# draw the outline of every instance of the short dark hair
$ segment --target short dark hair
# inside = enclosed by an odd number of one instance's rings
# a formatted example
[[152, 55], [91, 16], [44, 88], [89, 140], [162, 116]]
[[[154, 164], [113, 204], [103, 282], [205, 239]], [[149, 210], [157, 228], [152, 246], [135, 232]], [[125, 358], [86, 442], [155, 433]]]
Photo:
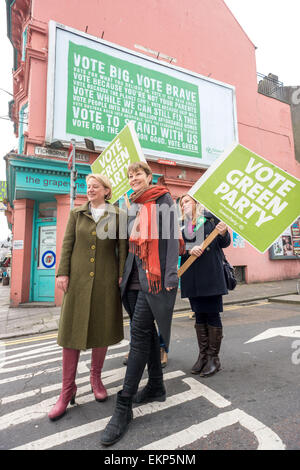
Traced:
[[145, 162], [141, 161], [137, 161], [130, 164], [127, 169], [127, 176], [129, 176], [129, 172], [133, 172], [135, 173], [139, 170], [141, 169], [142, 170], [146, 173], [147, 176], [151, 175], [152, 177], [152, 171], [149, 165]]

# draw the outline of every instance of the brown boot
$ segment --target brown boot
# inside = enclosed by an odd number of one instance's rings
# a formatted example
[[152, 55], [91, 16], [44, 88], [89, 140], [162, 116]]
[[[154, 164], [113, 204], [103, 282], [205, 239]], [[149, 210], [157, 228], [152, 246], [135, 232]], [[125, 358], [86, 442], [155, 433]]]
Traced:
[[168, 355], [164, 347], [162, 347], [161, 346], [160, 351], [161, 367], [164, 368], [166, 367], [168, 360]]
[[193, 366], [191, 372], [193, 374], [198, 374], [200, 373], [207, 362], [207, 358], [208, 338], [208, 331], [207, 324], [195, 324], [196, 334], [197, 334], [197, 338], [199, 349], [199, 354], [198, 358], [196, 362]]
[[201, 377], [208, 377], [213, 375], [220, 370], [221, 366], [220, 361], [218, 355], [220, 350], [222, 338], [223, 338], [222, 331], [223, 333], [222, 327], [215, 327], [208, 325], [208, 338], [209, 344], [207, 352], [207, 363], [200, 374]]
[[126, 367], [128, 363], [129, 351], [124, 357], [123, 361], [123, 365], [126, 365]]

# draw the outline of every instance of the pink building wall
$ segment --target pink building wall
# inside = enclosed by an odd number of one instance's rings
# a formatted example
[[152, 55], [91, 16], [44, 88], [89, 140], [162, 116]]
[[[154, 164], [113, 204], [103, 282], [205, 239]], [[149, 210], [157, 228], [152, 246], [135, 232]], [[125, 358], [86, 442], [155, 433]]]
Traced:
[[[49, 2], [41, 0], [31, 0], [31, 17], [24, 20], [29, 26], [26, 63], [23, 67], [26, 85], [23, 91], [17, 88], [21, 86], [17, 81], [20, 71], [15, 72], [15, 90], [19, 92], [15, 104], [15, 117], [25, 97], [29, 97], [29, 120], [28, 135], [25, 141], [25, 153], [34, 155], [34, 145], [43, 145], [45, 136], [47, 65], [48, 21], [53, 20], [135, 51], [141, 52], [137, 45], [162, 53], [174, 58], [172, 64], [235, 86], [236, 90], [239, 142], [299, 178], [300, 174], [300, 165], [295, 159], [290, 107], [286, 104], [258, 93], [256, 72], [255, 47], [222, 0], [184, 0], [180, 1], [168, 0], [90, 0], [86, 2], [79, 0], [66, 1], [56, 0]], [[261, 255], [246, 243], [245, 249], [229, 247], [226, 251], [233, 265], [246, 265], [246, 282], [255, 282], [296, 277], [300, 270], [300, 261], [292, 260], [269, 260], [268, 253]], [[184, 168], [151, 164], [154, 172], [162, 174], [174, 197], [186, 192], [204, 171], [187, 168], [185, 180], [177, 178]], [[58, 253], [64, 228], [63, 219], [58, 218]], [[17, 0], [13, 8], [28, 4], [28, 0]], [[91, 153], [91, 161], [95, 158]]]
[[28, 295], [30, 284], [31, 252], [33, 215], [34, 201], [26, 199], [14, 200], [14, 215], [13, 220], [14, 224], [13, 239], [15, 244], [18, 241], [23, 241], [24, 249], [13, 249], [12, 254], [12, 262], [11, 285], [10, 294], [11, 302], [11, 306], [17, 306], [21, 303], [28, 301]]

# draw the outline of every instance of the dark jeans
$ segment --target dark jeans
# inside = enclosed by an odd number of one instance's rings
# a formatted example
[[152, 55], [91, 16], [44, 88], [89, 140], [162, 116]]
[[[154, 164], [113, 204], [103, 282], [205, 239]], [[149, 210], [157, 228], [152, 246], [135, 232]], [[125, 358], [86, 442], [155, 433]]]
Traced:
[[147, 364], [148, 369], [149, 381], [162, 381], [163, 376], [160, 359], [160, 343], [154, 321], [154, 317], [146, 298], [145, 294], [141, 291], [130, 290], [125, 293], [127, 302], [130, 308], [129, 314], [131, 321], [131, 335], [130, 350], [128, 360], [126, 373], [123, 386], [123, 392], [131, 396], [136, 393], [146, 365]]
[[206, 323], [211, 326], [216, 327], [222, 327], [221, 316], [220, 318], [220, 313], [216, 312], [216, 313], [209, 312], [211, 313], [201, 313], [195, 312], [196, 319], [196, 323], [199, 324], [204, 324]]

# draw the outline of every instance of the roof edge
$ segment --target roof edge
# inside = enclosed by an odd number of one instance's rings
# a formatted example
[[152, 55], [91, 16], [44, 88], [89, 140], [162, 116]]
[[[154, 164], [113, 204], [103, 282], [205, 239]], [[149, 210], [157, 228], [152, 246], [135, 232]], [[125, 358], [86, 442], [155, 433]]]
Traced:
[[224, 0], [222, 0], [222, 1], [226, 8], [230, 13], [232, 17], [233, 17], [235, 21], [238, 25], [239, 27], [242, 31], [250, 43], [251, 43], [255, 50], [257, 49], [257, 47], [250, 38], [248, 34], [245, 31], [233, 13], [229, 7]]

